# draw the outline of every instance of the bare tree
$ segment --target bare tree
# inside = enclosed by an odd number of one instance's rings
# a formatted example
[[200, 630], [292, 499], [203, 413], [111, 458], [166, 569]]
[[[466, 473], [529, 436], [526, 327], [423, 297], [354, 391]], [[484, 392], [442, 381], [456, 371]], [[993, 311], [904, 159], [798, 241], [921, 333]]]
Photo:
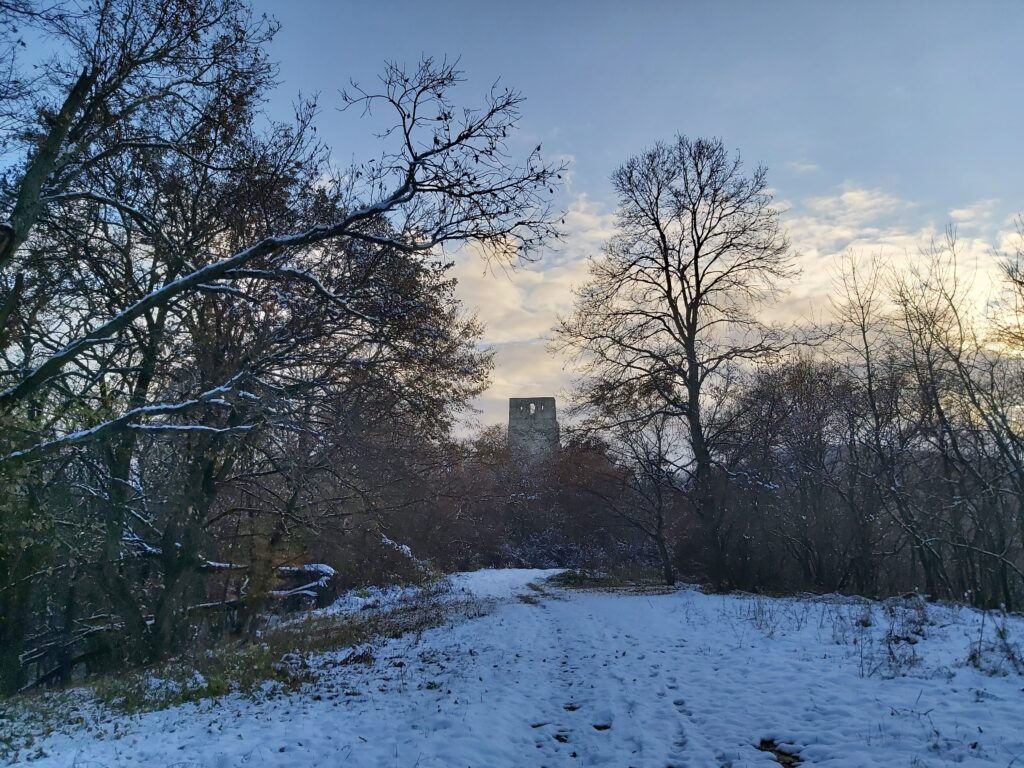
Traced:
[[640, 532], [653, 544], [666, 585], [673, 586], [677, 579], [672, 532], [678, 526], [681, 509], [680, 474], [678, 467], [680, 444], [680, 420], [662, 413], [658, 413], [646, 423], [638, 423], [631, 419], [626, 423], [619, 423], [609, 431], [609, 452], [619, 470], [617, 476], [621, 485], [617, 493], [605, 495], [604, 500], [610, 510]]
[[618, 400], [653, 395], [658, 412], [684, 419], [687, 425], [690, 485], [695, 507], [705, 526], [711, 555], [721, 549], [721, 514], [712, 491], [712, 473], [722, 428], [722, 409], [742, 365], [772, 354], [785, 343], [783, 331], [760, 320], [756, 310], [777, 291], [778, 282], [795, 274], [791, 254], [767, 185], [765, 168], [759, 167], [747, 175], [738, 155], [732, 158], [720, 140], [692, 139], [680, 135], [673, 143], [661, 143], [627, 161], [611, 177], [618, 197], [618, 231], [601, 256], [591, 260], [589, 282], [577, 292], [575, 310], [558, 328], [558, 344], [578, 353], [584, 369], [580, 400], [599, 408], [629, 412], [614, 405]]
[[[440, 253], [447, 244], [476, 243], [489, 259], [530, 258], [554, 231], [550, 202], [561, 166], [542, 163], [539, 148], [517, 162], [507, 141], [519, 120], [520, 94], [495, 86], [479, 108], [457, 108], [452, 94], [463, 78], [454, 63], [425, 60], [411, 70], [389, 65], [378, 90], [354, 89], [347, 106], [383, 112], [393, 127], [382, 136], [383, 154], [342, 174], [333, 173], [309, 129], [316, 105], [301, 105], [294, 125], [253, 128], [274, 71], [263, 50], [276, 25], [252, 17], [242, 0], [103, 0], [97, 3], [3, 4], [1, 24], [12, 71], [20, 71], [12, 15], [62, 43], [30, 88], [14, 88], [3, 105], [0, 140], [11, 158], [0, 185], [0, 346], [0, 533], [0, 640], [5, 688], [18, 685], [18, 658], [36, 582], [57, 550], [76, 552], [66, 570], [101, 580], [111, 624], [153, 656], [168, 648], [196, 586], [195, 573], [210, 570], [208, 526], [223, 487], [253, 467], [252, 452], [274, 445], [265, 429], [305, 429], [330, 420], [329, 403], [359, 403], [359, 395], [387, 381], [395, 397], [372, 405], [395, 418], [429, 402], [432, 420], [416, 426], [437, 436], [484, 378], [487, 359], [472, 349], [475, 325], [460, 315]], [[143, 589], [146, 558], [163, 570], [155, 596]], [[59, 533], [53, 512], [63, 504], [81, 512], [63, 517]]]
[[[853, 380], [842, 367], [801, 350], [799, 354], [758, 366], [735, 399], [727, 452], [730, 483], [731, 524], [741, 531], [733, 548], [737, 584], [751, 586], [775, 583], [832, 591], [854, 588], [861, 594], [874, 594], [878, 573], [873, 557], [877, 541], [877, 506], [871, 506], [872, 484], [865, 495], [855, 448], [850, 445], [851, 424], [862, 418], [863, 399], [854, 390]], [[793, 576], [786, 561], [797, 564], [799, 575]]]
[[[359, 92], [346, 100], [351, 105], [386, 106], [396, 115], [392, 146], [380, 159], [350, 173], [339, 207], [323, 213], [323, 220], [294, 233], [262, 232], [228, 253], [221, 245], [200, 264], [185, 262], [185, 269], [154, 284], [149, 292], [79, 326], [57, 349], [40, 350], [2, 371], [5, 387], [0, 393], [0, 410], [8, 413], [46, 388], [65, 384], [68, 371], [88, 353], [124, 339], [132, 325], [191, 292], [223, 288], [238, 279], [301, 282], [330, 291], [296, 260], [303, 250], [322, 243], [358, 242], [408, 253], [426, 253], [451, 242], [477, 242], [492, 258], [526, 257], [554, 232], [548, 200], [560, 168], [539, 161], [539, 148], [521, 165], [509, 159], [505, 140], [516, 124], [521, 97], [509, 89], [493, 90], [481, 110], [457, 110], [448, 93], [462, 78], [454, 65], [426, 60], [412, 73], [390, 66], [381, 93]], [[72, 83], [56, 120], [63, 129], [51, 128], [27, 157], [22, 173], [9, 182], [11, 209], [0, 270], [30, 255], [22, 247], [43, 217], [58, 220], [60, 208], [90, 201], [152, 228], [156, 222], [123, 199], [109, 198], [82, 184], [88, 179], [81, 170], [126, 149], [120, 135], [90, 134], [107, 126], [91, 124], [94, 112], [112, 109], [132, 81], [118, 74], [110, 84], [98, 85], [108, 67], [132, 69], [135, 60], [121, 61], [133, 49], [126, 47], [113, 61], [89, 59], [90, 70]], [[5, 461], [21, 461], [84, 436], [80, 431], [25, 445], [7, 455]], [[90, 427], [89, 437], [134, 425], [142, 411]], [[74, 156], [62, 157], [77, 119], [86, 135], [73, 146]], [[153, 35], [178, 22], [173, 13], [148, 21]], [[13, 279], [3, 302], [18, 305], [21, 281]], [[173, 50], [138, 53], [143, 61], [162, 55], [177, 63]], [[119, 8], [132, 29], [134, 4]], [[165, 229], [151, 232], [152, 239], [173, 237]], [[113, 45], [104, 38], [95, 44], [105, 52]], [[67, 33], [74, 41], [82, 30], [77, 26]], [[135, 147], [141, 141], [133, 136], [127, 144]], [[102, 29], [118, 26], [106, 21]]]

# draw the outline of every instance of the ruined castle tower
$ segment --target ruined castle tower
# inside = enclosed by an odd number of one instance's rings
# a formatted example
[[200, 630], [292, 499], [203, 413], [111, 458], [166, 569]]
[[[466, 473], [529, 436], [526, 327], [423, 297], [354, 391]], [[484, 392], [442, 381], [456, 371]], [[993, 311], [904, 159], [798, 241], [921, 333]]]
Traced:
[[539, 397], [535, 398], [509, 398], [508, 438], [513, 449], [535, 456], [559, 449], [560, 441], [559, 428], [556, 416], [555, 397]]

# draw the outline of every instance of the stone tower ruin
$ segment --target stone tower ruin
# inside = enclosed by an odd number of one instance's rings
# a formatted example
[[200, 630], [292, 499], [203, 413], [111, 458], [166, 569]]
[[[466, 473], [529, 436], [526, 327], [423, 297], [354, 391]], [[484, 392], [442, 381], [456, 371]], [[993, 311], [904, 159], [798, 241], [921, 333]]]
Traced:
[[510, 446], [515, 450], [533, 456], [541, 455], [558, 449], [560, 445], [559, 426], [556, 417], [555, 397], [537, 397], [535, 398], [509, 398], [509, 409], [508, 434]]

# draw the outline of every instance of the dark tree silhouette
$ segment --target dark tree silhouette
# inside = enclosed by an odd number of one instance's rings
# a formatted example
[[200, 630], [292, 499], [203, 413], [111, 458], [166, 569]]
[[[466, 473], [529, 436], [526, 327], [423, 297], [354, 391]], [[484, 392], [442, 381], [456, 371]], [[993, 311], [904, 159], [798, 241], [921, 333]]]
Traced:
[[[606, 412], [626, 414], [629, 420], [646, 422], [661, 412], [686, 419], [689, 446], [686, 461], [694, 504], [707, 533], [711, 556], [722, 548], [719, 512], [712, 489], [712, 470], [723, 425], [721, 407], [741, 365], [775, 353], [786, 343], [783, 331], [760, 320], [756, 310], [794, 270], [790, 248], [768, 189], [764, 167], [747, 174], [738, 156], [731, 157], [720, 140], [678, 138], [672, 143], [660, 143], [627, 161], [611, 177], [618, 197], [617, 232], [602, 255], [591, 260], [589, 281], [577, 292], [574, 313], [560, 322], [557, 343], [577, 353], [584, 369], [580, 400]], [[648, 397], [657, 410], [640, 412], [620, 401]]]

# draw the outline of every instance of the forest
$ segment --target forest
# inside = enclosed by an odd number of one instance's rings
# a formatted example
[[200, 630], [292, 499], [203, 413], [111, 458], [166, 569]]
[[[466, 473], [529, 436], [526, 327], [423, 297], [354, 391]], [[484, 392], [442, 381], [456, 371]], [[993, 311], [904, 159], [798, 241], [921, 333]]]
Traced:
[[[550, 336], [550, 347], [576, 366], [561, 449], [539, 458], [517, 454], [502, 425], [464, 429], [464, 418], [490, 381], [494, 360], [480, 321], [460, 297], [453, 260], [471, 255], [482, 269], [528, 269], [566, 237], [560, 196], [570, 164], [517, 141], [525, 96], [502, 84], [474, 91], [454, 57], [382, 63], [378, 81], [351, 83], [340, 73], [337, 93], [297, 98], [290, 121], [269, 118], [264, 103], [279, 85], [269, 46], [280, 28], [240, 0], [0, 0], [0, 693], [49, 687], [259, 635], [267, 616], [328, 603], [348, 587], [427, 582], [441, 574], [487, 567], [653, 570], [662, 581], [768, 594], [835, 593], [881, 598], [907, 594], [1015, 613], [1024, 605], [1024, 219], [1009, 250], [998, 252], [999, 282], [985, 312], [977, 312], [956, 229], [924, 243], [911, 266], [856, 252], [838, 260], [829, 304], [813, 322], [775, 322], [767, 309], [800, 282], [799, 259], [767, 168], [749, 163], [721, 139], [675, 134], [620, 159], [612, 175], [616, 225]], [[317, 115], [329, 108], [358, 116], [379, 151], [338, 168], [333, 137], [316, 132]]]

